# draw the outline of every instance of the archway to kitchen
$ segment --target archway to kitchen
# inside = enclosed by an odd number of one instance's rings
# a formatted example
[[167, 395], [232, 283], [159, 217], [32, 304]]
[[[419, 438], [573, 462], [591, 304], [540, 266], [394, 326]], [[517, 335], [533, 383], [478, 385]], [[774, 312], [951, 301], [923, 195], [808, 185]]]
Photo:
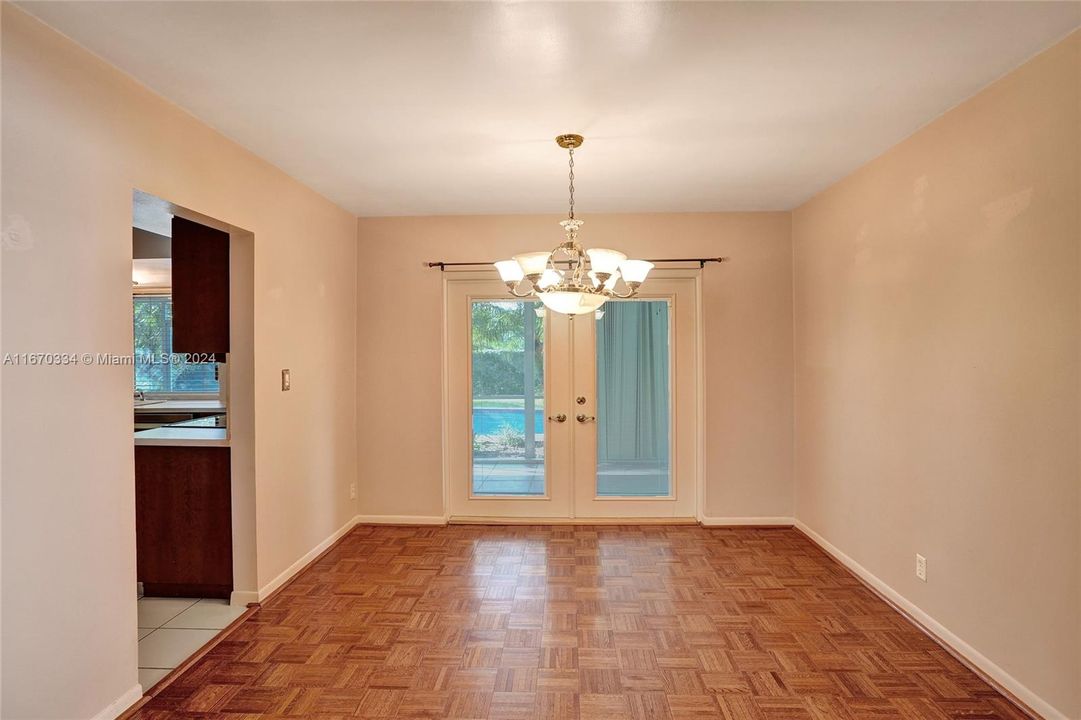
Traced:
[[254, 233], [137, 189], [133, 194], [132, 247], [132, 297], [135, 484], [139, 681], [145, 692], [199, 655], [199, 650], [245, 613], [247, 604], [258, 600], [256, 565], [254, 455]]

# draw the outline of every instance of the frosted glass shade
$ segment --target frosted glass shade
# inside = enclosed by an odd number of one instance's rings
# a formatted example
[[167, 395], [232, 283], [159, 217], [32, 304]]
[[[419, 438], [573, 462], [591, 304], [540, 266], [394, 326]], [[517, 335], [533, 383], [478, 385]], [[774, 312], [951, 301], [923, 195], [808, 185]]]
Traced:
[[518, 263], [524, 275], [539, 275], [543, 273], [547, 266], [550, 256], [550, 252], [533, 252], [513, 256], [514, 260]]
[[620, 266], [620, 271], [625, 282], [634, 282], [639, 283], [643, 282], [648, 274], [654, 266], [653, 263], [643, 260], [624, 260]]
[[568, 315], [578, 315], [592, 312], [604, 304], [607, 298], [599, 294], [558, 291], [552, 291], [540, 294], [539, 298], [546, 307], [555, 312]]
[[495, 268], [497, 269], [503, 282], [512, 282], [516, 283], [521, 280], [524, 276], [522, 269], [518, 262], [514, 260], [502, 260], [494, 263]]
[[601, 248], [593, 248], [585, 250], [589, 258], [591, 267], [594, 272], [611, 274], [617, 271], [621, 263], [627, 259], [627, 256], [623, 253], [613, 250]]
[[563, 279], [562, 273], [551, 268], [544, 270], [540, 278], [537, 283], [538, 288], [543, 289], [554, 285], [558, 285]]

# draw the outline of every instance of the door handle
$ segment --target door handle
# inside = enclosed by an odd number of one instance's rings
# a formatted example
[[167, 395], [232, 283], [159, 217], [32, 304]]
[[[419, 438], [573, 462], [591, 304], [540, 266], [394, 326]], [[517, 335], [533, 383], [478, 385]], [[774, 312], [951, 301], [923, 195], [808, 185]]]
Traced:
[[593, 421], [597, 420], [595, 416], [587, 416], [583, 414], [578, 414], [575, 419], [580, 423], [584, 423]]
[[549, 416], [548, 419], [555, 422], [562, 423], [566, 421], [567, 417], [566, 415], [562, 413], [554, 416]]

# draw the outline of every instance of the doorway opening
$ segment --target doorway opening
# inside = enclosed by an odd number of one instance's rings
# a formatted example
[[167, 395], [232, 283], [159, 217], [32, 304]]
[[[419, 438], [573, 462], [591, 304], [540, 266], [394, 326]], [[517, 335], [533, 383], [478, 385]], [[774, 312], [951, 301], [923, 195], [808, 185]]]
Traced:
[[138, 676], [145, 694], [246, 612], [246, 603], [256, 597], [253, 457], [254, 441], [253, 234], [145, 192], [134, 190], [132, 227], [133, 449], [135, 473], [137, 599]]

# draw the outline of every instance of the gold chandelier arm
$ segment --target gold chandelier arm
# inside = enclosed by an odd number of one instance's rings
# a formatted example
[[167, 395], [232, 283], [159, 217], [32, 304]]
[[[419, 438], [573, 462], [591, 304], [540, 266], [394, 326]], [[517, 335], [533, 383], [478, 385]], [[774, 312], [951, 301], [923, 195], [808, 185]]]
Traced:
[[521, 298], [536, 297], [536, 292], [532, 289], [524, 293], [518, 293], [516, 287], [510, 287], [509, 290], [513, 297]]
[[632, 289], [626, 294], [620, 294], [614, 291], [615, 290], [610, 290], [606, 293], [611, 297], [621, 299], [628, 299], [633, 297], [637, 295], [638, 293], [637, 289]]

